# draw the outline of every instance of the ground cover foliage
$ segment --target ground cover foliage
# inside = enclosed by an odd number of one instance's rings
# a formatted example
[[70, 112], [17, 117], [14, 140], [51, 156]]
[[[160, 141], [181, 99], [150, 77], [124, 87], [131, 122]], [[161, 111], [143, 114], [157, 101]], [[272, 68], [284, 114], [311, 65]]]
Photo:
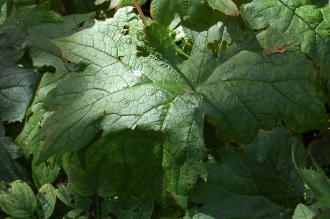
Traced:
[[330, 168], [329, 97], [330, 59], [330, 2], [324, 0], [116, 0], [0, 0], [0, 198], [1, 218], [121, 218], [252, 219], [297, 219], [330, 218]]

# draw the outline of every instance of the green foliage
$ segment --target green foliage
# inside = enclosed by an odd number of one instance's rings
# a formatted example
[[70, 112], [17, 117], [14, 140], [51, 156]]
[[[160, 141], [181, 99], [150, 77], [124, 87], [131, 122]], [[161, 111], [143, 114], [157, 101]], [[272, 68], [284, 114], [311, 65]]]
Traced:
[[199, 211], [203, 212], [216, 218], [238, 218], [244, 215], [250, 218], [287, 218], [287, 213], [299, 203], [299, 200], [304, 191], [303, 183], [300, 179], [291, 160], [291, 145], [295, 143], [298, 139], [290, 138], [287, 132], [283, 129], [278, 128], [271, 131], [261, 131], [253, 141], [248, 145], [236, 150], [229, 148], [219, 151], [220, 157], [218, 158], [219, 162], [209, 164], [207, 167], [208, 173], [207, 183], [202, 185], [193, 200], [203, 206]]
[[34, 213], [37, 207], [37, 202], [34, 194], [30, 187], [25, 183], [21, 181], [15, 181], [10, 184], [10, 188], [6, 191], [1, 191], [0, 196], [0, 203], [1, 209], [11, 216], [19, 218], [24, 218], [31, 217]]
[[298, 204], [295, 210], [294, 216], [293, 214], [293, 219], [312, 219], [316, 216], [308, 207], [303, 204]]
[[33, 218], [37, 215], [37, 218], [49, 218], [52, 214], [54, 210], [56, 198], [55, 190], [52, 185], [46, 184], [40, 188], [37, 194], [35, 195], [29, 186], [25, 182], [19, 181], [13, 181], [9, 186], [11, 187], [6, 191], [0, 189], [0, 205], [2, 210], [8, 214], [16, 218]]
[[278, 219], [292, 218], [296, 219], [329, 218], [330, 205], [329, 106], [330, 5], [328, 1], [298, 0], [138, 0], [68, 0], [0, 0], [0, 197], [1, 217], [7, 215], [16, 218], [161, 218], [224, 219], [229, 218]]

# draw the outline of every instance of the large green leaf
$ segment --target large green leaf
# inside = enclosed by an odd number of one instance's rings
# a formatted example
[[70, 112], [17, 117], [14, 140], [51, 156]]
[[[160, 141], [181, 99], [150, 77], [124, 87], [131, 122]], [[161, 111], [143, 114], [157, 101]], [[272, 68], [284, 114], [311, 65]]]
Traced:
[[166, 182], [174, 196], [181, 204], [186, 202], [186, 195], [191, 184], [199, 177], [205, 177], [203, 161], [205, 154], [203, 135], [204, 116], [208, 115], [217, 128], [219, 136], [226, 141], [237, 142], [248, 142], [260, 128], [271, 128], [276, 126], [278, 120], [283, 121], [294, 131], [299, 132], [325, 126], [326, 118], [317, 79], [314, 74], [314, 66], [299, 51], [291, 50], [284, 55], [276, 54], [265, 58], [261, 53], [250, 51], [240, 51], [224, 62], [217, 62], [211, 67], [205, 59], [215, 59], [211, 56], [199, 55], [195, 57], [197, 63], [203, 60], [199, 69], [192, 69], [183, 65], [191, 65], [191, 62], [184, 62], [179, 65], [174, 61], [179, 59], [168, 58], [171, 51], [175, 51], [166, 40], [157, 38], [157, 29], [148, 30], [146, 39], [142, 21], [133, 13], [132, 8], [128, 7], [117, 11], [115, 18], [102, 22], [98, 21], [94, 26], [71, 36], [59, 39], [55, 42], [64, 50], [66, 59], [84, 66], [80, 71], [69, 73], [48, 96], [45, 107], [54, 113], [45, 122], [39, 134], [31, 143], [44, 142], [39, 161], [44, 161], [52, 155], [80, 149], [92, 141], [98, 132], [103, 129], [103, 136], [120, 131], [133, 129], [161, 132], [164, 139], [162, 154], [162, 165]]
[[0, 205], [2, 210], [8, 214], [14, 217], [21, 218], [28, 218], [33, 216], [37, 206], [37, 204], [35, 196], [32, 190], [25, 182], [19, 181], [15, 181], [10, 184], [10, 188], [6, 191], [1, 191], [0, 194]]
[[330, 60], [328, 55], [330, 51], [330, 40], [329, 36], [330, 26], [327, 20], [328, 16], [325, 9], [322, 8], [323, 3], [316, 4], [316, 1], [308, 0], [255, 0], [250, 3], [242, 6], [241, 11], [244, 18], [253, 29], [266, 29], [267, 35], [272, 37], [272, 42], [281, 41], [283, 42], [277, 48], [284, 48], [290, 45], [300, 45], [301, 51], [306, 53], [311, 56], [315, 63], [320, 67], [322, 74], [328, 77], [330, 72], [329, 67]]
[[287, 132], [282, 128], [278, 128], [271, 131], [260, 131], [258, 135], [250, 144], [235, 150], [230, 148], [221, 151], [221, 157], [218, 163], [208, 164], [208, 177], [206, 183], [201, 185], [193, 199], [194, 202], [203, 205], [198, 211], [205, 213], [218, 219], [225, 218], [288, 218], [287, 214], [290, 209], [294, 209], [301, 199], [304, 191], [304, 184], [300, 179], [291, 158], [292, 145], [296, 143], [297, 139], [291, 138]]

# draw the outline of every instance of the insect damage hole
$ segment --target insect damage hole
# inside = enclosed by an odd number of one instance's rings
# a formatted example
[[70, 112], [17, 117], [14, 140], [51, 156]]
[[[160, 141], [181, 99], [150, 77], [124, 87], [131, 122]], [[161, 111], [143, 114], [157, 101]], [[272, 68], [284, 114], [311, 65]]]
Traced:
[[120, 32], [124, 35], [128, 35], [130, 31], [129, 26], [128, 25], [124, 25], [122, 31]]
[[145, 49], [145, 48], [141, 46], [137, 46], [136, 49], [137, 47], [137, 57], [148, 57], [150, 54], [150, 52]]

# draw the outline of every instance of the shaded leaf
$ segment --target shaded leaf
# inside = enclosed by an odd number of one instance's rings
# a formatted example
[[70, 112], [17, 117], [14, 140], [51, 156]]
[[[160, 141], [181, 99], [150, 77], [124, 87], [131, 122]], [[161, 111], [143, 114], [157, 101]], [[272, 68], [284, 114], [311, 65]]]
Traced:
[[26, 179], [26, 173], [24, 169], [14, 160], [20, 156], [20, 152], [18, 147], [11, 141], [11, 139], [5, 136], [5, 130], [1, 122], [0, 125], [0, 178], [1, 182], [3, 180], [7, 182], [10, 182], [17, 179]]
[[208, 8], [208, 6], [205, 2], [204, 0], [193, 0], [189, 1], [181, 0], [176, 1], [166, 0], [153, 0], [151, 3], [150, 9], [151, 15], [155, 20], [161, 24], [165, 25], [165, 26], [171, 23], [177, 13], [180, 16], [183, 21], [189, 22], [198, 21], [200, 17], [201, 18], [203, 14], [202, 12]]
[[30, 104], [37, 86], [39, 75], [35, 73], [31, 72], [5, 60], [0, 58], [0, 64], [1, 68], [0, 73], [0, 103], [1, 107], [0, 112], [0, 121], [7, 121], [11, 122], [20, 121], [24, 118], [26, 111]]
[[73, 189], [80, 194], [84, 196], [91, 196], [95, 194], [104, 197], [108, 197], [114, 195], [118, 195], [123, 199], [130, 198], [131, 194], [135, 194], [144, 193], [144, 191], [151, 191], [156, 197], [158, 202], [161, 202], [162, 186], [162, 168], [161, 164], [162, 150], [161, 138], [153, 133], [144, 132], [138, 131], [125, 132], [111, 135], [99, 141], [86, 151], [84, 161], [84, 165], [77, 161], [71, 161], [68, 173], [69, 180]]
[[221, 157], [218, 162], [212, 164], [208, 164], [208, 177], [206, 183], [201, 185], [197, 193], [193, 198], [193, 201], [201, 205], [200, 212], [218, 218], [288, 218], [288, 212], [298, 204], [304, 192], [304, 186], [296, 171], [290, 156], [292, 145], [296, 143], [297, 139], [291, 138], [283, 128], [278, 128], [271, 131], [260, 131], [258, 135], [250, 144], [235, 150], [230, 148], [221, 151]]
[[57, 191], [56, 189], [56, 194], [59, 200], [60, 200], [66, 205], [72, 208], [79, 209], [88, 209], [92, 203], [92, 200], [88, 198], [80, 196], [74, 191], [70, 185], [60, 184], [58, 187]]
[[129, 201], [127, 202], [120, 202], [120, 200], [104, 200], [101, 206], [103, 216], [106, 216], [110, 214], [115, 216], [115, 217], [123, 219], [138, 218], [151, 218], [154, 206], [152, 194], [146, 193], [139, 197], [131, 197]]
[[[302, 149], [300, 148], [298, 144], [293, 150], [293, 156], [295, 165], [302, 179], [308, 187], [313, 193], [315, 199], [320, 202], [323, 206], [330, 208], [330, 180], [324, 173], [321, 168], [320, 169], [314, 161], [314, 166], [316, 166], [316, 170], [311, 168], [309, 169], [306, 168], [306, 153], [301, 153]], [[315, 158], [311, 157], [309, 157], [313, 160]]]

